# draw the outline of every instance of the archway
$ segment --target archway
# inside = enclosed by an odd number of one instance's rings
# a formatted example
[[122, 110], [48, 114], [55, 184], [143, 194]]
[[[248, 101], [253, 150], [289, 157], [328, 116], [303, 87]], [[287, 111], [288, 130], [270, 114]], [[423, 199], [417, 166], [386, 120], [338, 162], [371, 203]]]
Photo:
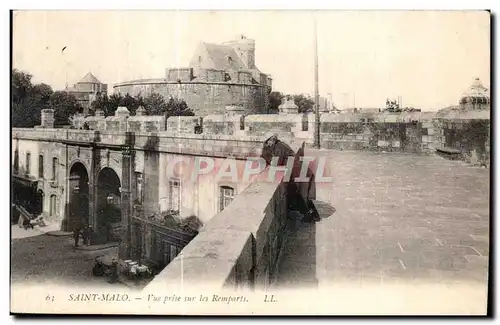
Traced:
[[[79, 162], [75, 162], [70, 169], [69, 184], [69, 189], [68, 189], [70, 198], [69, 203], [70, 230], [80, 227], [85, 227], [89, 225], [89, 177], [85, 166]], [[51, 213], [55, 215], [57, 212], [55, 208], [55, 199], [52, 207], [51, 204]]]
[[119, 177], [113, 169], [106, 167], [101, 170], [98, 175], [97, 180], [96, 220], [97, 224], [95, 229], [99, 242], [119, 241], [121, 229], [121, 185]]

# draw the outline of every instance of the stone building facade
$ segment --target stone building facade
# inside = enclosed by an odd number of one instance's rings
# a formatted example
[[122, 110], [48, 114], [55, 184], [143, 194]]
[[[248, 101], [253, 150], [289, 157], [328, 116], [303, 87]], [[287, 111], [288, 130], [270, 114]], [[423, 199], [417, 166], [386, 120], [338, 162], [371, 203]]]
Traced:
[[255, 41], [242, 36], [236, 40], [221, 44], [200, 43], [195, 51], [188, 67], [184, 68], [174, 68], [166, 69], [165, 78], [157, 79], [145, 79], [122, 82], [115, 85], [114, 89], [117, 93], [124, 94], [147, 96], [152, 93], [158, 93], [166, 98], [175, 97], [185, 100], [189, 107], [195, 111], [196, 115], [203, 116], [213, 114], [223, 114], [226, 106], [241, 106], [246, 114], [267, 113], [268, 109], [269, 95], [272, 88], [272, 80], [270, 76], [260, 71], [255, 64]]

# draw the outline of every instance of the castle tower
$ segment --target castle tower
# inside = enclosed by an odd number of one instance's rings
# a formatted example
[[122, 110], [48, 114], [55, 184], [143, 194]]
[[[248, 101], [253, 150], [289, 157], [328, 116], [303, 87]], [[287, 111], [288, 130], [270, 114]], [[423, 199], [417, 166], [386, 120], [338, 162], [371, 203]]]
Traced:
[[239, 35], [236, 40], [224, 43], [222, 44], [232, 47], [237, 53], [248, 69], [255, 69], [255, 41], [251, 39], [247, 39], [244, 35]]

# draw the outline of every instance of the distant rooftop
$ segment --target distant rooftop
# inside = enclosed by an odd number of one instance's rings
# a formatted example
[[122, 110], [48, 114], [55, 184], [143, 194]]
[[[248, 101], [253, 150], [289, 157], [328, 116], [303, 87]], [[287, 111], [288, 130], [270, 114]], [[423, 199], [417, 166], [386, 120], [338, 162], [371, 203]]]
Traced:
[[101, 82], [90, 72], [89, 72], [77, 83], [90, 83], [94, 84], [96, 83], [101, 84]]
[[241, 60], [239, 56], [233, 48], [229, 46], [223, 45], [206, 43], [202, 43], [214, 65], [216, 69], [223, 70], [238, 70], [246, 67], [244, 63]]
[[484, 87], [482, 83], [479, 78], [475, 78], [474, 82], [472, 84], [468, 89], [468, 90], [464, 92], [462, 96], [465, 97], [488, 97], [489, 95], [488, 88]]

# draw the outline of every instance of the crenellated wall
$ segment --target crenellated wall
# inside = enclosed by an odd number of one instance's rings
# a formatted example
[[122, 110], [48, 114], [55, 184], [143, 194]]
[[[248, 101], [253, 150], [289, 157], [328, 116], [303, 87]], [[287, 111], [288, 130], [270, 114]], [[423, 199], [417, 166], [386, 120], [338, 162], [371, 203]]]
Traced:
[[[371, 150], [391, 152], [435, 153], [437, 149], [457, 149], [461, 151], [461, 159], [474, 164], [489, 165], [490, 116], [488, 111], [453, 111], [443, 116], [427, 112], [397, 113], [370, 113], [336, 114], [322, 113], [320, 117], [320, 139], [322, 148], [341, 150]], [[178, 135], [197, 134], [209, 136], [227, 135], [239, 139], [264, 139], [274, 134], [286, 142], [303, 141], [310, 145], [314, 143], [315, 121], [315, 114], [280, 114], [246, 115], [239, 111], [234, 113], [187, 117], [171, 117], [167, 120], [162, 116], [101, 117], [95, 116], [86, 118], [91, 129], [107, 132], [131, 131], [138, 132], [166, 132], [166, 134]]]

